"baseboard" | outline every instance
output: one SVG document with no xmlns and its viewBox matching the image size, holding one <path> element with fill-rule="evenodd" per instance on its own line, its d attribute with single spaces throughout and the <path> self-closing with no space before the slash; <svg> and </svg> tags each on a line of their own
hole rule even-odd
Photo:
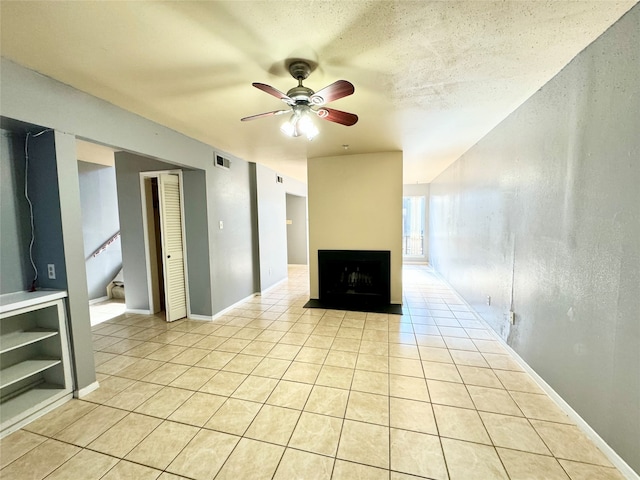
<svg viewBox="0 0 640 480">
<path fill-rule="evenodd" d="M 211 317 L 211 321 L 213 321 L 229 312 L 230 311 L 236 308 L 243 303 L 249 300 L 257 295 L 258 294 L 252 294 L 240 300 L 218 312 Z"/>
<path fill-rule="evenodd" d="M 74 397 L 80 399 L 94 391 L 99 388 L 99 383 L 100 382 L 96 381 L 95 382 L 74 392 Z"/>
<path fill-rule="evenodd" d="M 540 387 L 568 416 L 576 425 L 603 453 L 614 466 L 629 480 L 640 480 L 640 475 L 633 470 L 605 441 L 572 407 L 525 362 L 513 349 L 492 330 L 488 327 L 492 333 L 510 353 L 518 363 L 533 379 Z"/>
<path fill-rule="evenodd" d="M 211 321 L 213 320 L 213 316 L 200 315 L 194 314 L 190 314 L 186 317 L 190 320 L 205 321 Z"/>
<path fill-rule="evenodd" d="M 126 308 L 125 313 L 138 314 L 150 315 L 153 313 L 149 310 L 135 309 L 127 309 Z"/>
<path fill-rule="evenodd" d="M 99 303 L 109 300 L 109 298 L 108 296 L 105 296 L 90 300 L 89 301 L 89 305 L 93 305 Z"/>
<path fill-rule="evenodd" d="M 267 288 L 256 293 L 255 296 L 260 296 L 268 292 L 277 287 L 281 284 L 287 281 L 288 281 L 288 277 L 285 277 Z"/>
<path fill-rule="evenodd" d="M 532 378 L 538 385 L 558 406 L 595 445 L 599 448 L 608 459 L 628 480 L 640 480 L 640 475 L 634 471 L 596 431 L 543 379 L 540 375 L 536 373 L 520 355 L 500 337 L 463 297 L 434 269 L 433 271 L 438 278 L 457 294 L 459 298 L 469 309 L 473 313 L 477 320 L 481 322 L 495 339 L 511 354 L 514 359 Z"/>
</svg>

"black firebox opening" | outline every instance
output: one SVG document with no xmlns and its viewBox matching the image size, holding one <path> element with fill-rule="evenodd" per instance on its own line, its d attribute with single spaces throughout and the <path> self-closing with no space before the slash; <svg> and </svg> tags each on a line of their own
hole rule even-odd
<svg viewBox="0 0 640 480">
<path fill-rule="evenodd" d="M 324 304 L 340 308 L 350 309 L 355 308 L 369 309 L 390 304 L 390 251 L 348 250 L 318 250 L 319 270 L 319 300 Z"/>
</svg>

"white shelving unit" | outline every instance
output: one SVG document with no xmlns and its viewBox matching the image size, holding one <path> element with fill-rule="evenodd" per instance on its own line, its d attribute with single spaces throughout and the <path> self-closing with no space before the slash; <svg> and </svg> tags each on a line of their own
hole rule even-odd
<svg viewBox="0 0 640 480">
<path fill-rule="evenodd" d="M 0 437 L 4 436 L 47 412 L 56 406 L 72 397 L 72 381 L 69 358 L 69 350 L 64 303 L 65 291 L 49 291 L 22 292 L 0 295 Z"/>
</svg>

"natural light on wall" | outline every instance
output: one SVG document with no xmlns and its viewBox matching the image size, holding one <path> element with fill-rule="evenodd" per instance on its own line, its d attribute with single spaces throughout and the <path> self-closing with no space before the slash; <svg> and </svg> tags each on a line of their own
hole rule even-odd
<svg viewBox="0 0 640 480">
<path fill-rule="evenodd" d="M 403 196 L 403 242 L 402 244 L 403 256 L 412 257 L 419 257 L 424 255 L 425 210 L 425 196 Z"/>
</svg>

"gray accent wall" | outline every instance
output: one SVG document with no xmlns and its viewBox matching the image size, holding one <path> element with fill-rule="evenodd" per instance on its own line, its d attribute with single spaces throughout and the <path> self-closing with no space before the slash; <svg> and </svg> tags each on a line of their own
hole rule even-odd
<svg viewBox="0 0 640 480">
<path fill-rule="evenodd" d="M 121 240 L 117 239 L 97 256 L 93 258 L 93 253 L 120 230 L 118 211 L 115 168 L 103 165 L 78 161 L 78 165 L 84 246 L 88 294 L 90 300 L 102 298 L 107 295 L 106 288 L 122 267 Z"/>
<path fill-rule="evenodd" d="M 87 286 L 82 239 L 82 226 L 79 199 L 79 185 L 75 146 L 75 136 L 57 131 L 47 131 L 39 135 L 30 137 L 28 150 L 29 160 L 28 177 L 29 195 L 33 205 L 35 240 L 33 247 L 33 258 L 38 271 L 37 288 L 67 290 L 66 308 L 75 386 L 76 390 L 87 387 L 96 381 L 88 305 Z M 3 256 L 2 273 L 3 293 L 29 289 L 34 273 L 28 258 L 28 249 L 30 240 L 29 211 L 23 198 L 24 186 L 24 155 L 18 152 L 18 144 L 24 153 L 25 135 L 14 133 L 10 138 L 14 141 L 13 156 L 5 158 L 4 143 L 2 154 L 3 176 L 2 191 L 2 255 L 14 253 L 26 256 L 26 261 L 10 263 L 7 271 Z M 55 264 L 56 279 L 48 279 L 47 264 Z M 26 284 L 20 285 L 17 281 L 7 287 L 4 280 L 10 276 L 16 279 L 26 280 Z M 19 132 L 28 127 L 32 133 L 40 133 L 44 128 L 32 126 L 17 127 Z M 11 161 L 13 172 L 5 177 L 4 172 L 7 160 Z M 18 223 L 14 224 L 16 214 L 22 217 Z M 4 244 L 5 235 L 10 236 L 11 241 Z"/>
<path fill-rule="evenodd" d="M 33 246 L 33 256 L 38 272 L 38 279 L 36 283 L 39 288 L 67 290 L 67 284 L 65 255 L 63 239 L 60 198 L 60 190 L 58 182 L 59 174 L 57 166 L 55 135 L 53 131 L 49 131 L 39 136 L 30 138 L 28 151 L 29 157 L 28 180 L 29 194 L 33 207 L 35 240 Z M 47 273 L 47 264 L 53 264 L 55 268 L 55 279 L 49 279 Z"/>
<path fill-rule="evenodd" d="M 286 194 L 286 215 L 287 223 L 286 227 L 287 233 L 287 260 L 288 264 L 297 264 L 304 265 L 308 264 L 308 241 L 307 202 L 307 198 L 291 194 Z"/>
<path fill-rule="evenodd" d="M 430 259 L 435 268 L 459 292 L 507 342 L 635 471 L 640 471 L 640 271 L 640 6 L 636 6 L 431 184 Z M 515 311 L 515 325 L 511 325 L 504 314 Z"/>
<path fill-rule="evenodd" d="M 2 129 L 0 134 L 0 216 L 2 223 L 0 229 L 0 294 L 9 293 L 26 290 L 30 285 L 34 275 L 29 259 L 28 248 L 31 236 L 28 204 L 24 196 L 25 165 L 24 150 L 25 135 Z"/>
</svg>

